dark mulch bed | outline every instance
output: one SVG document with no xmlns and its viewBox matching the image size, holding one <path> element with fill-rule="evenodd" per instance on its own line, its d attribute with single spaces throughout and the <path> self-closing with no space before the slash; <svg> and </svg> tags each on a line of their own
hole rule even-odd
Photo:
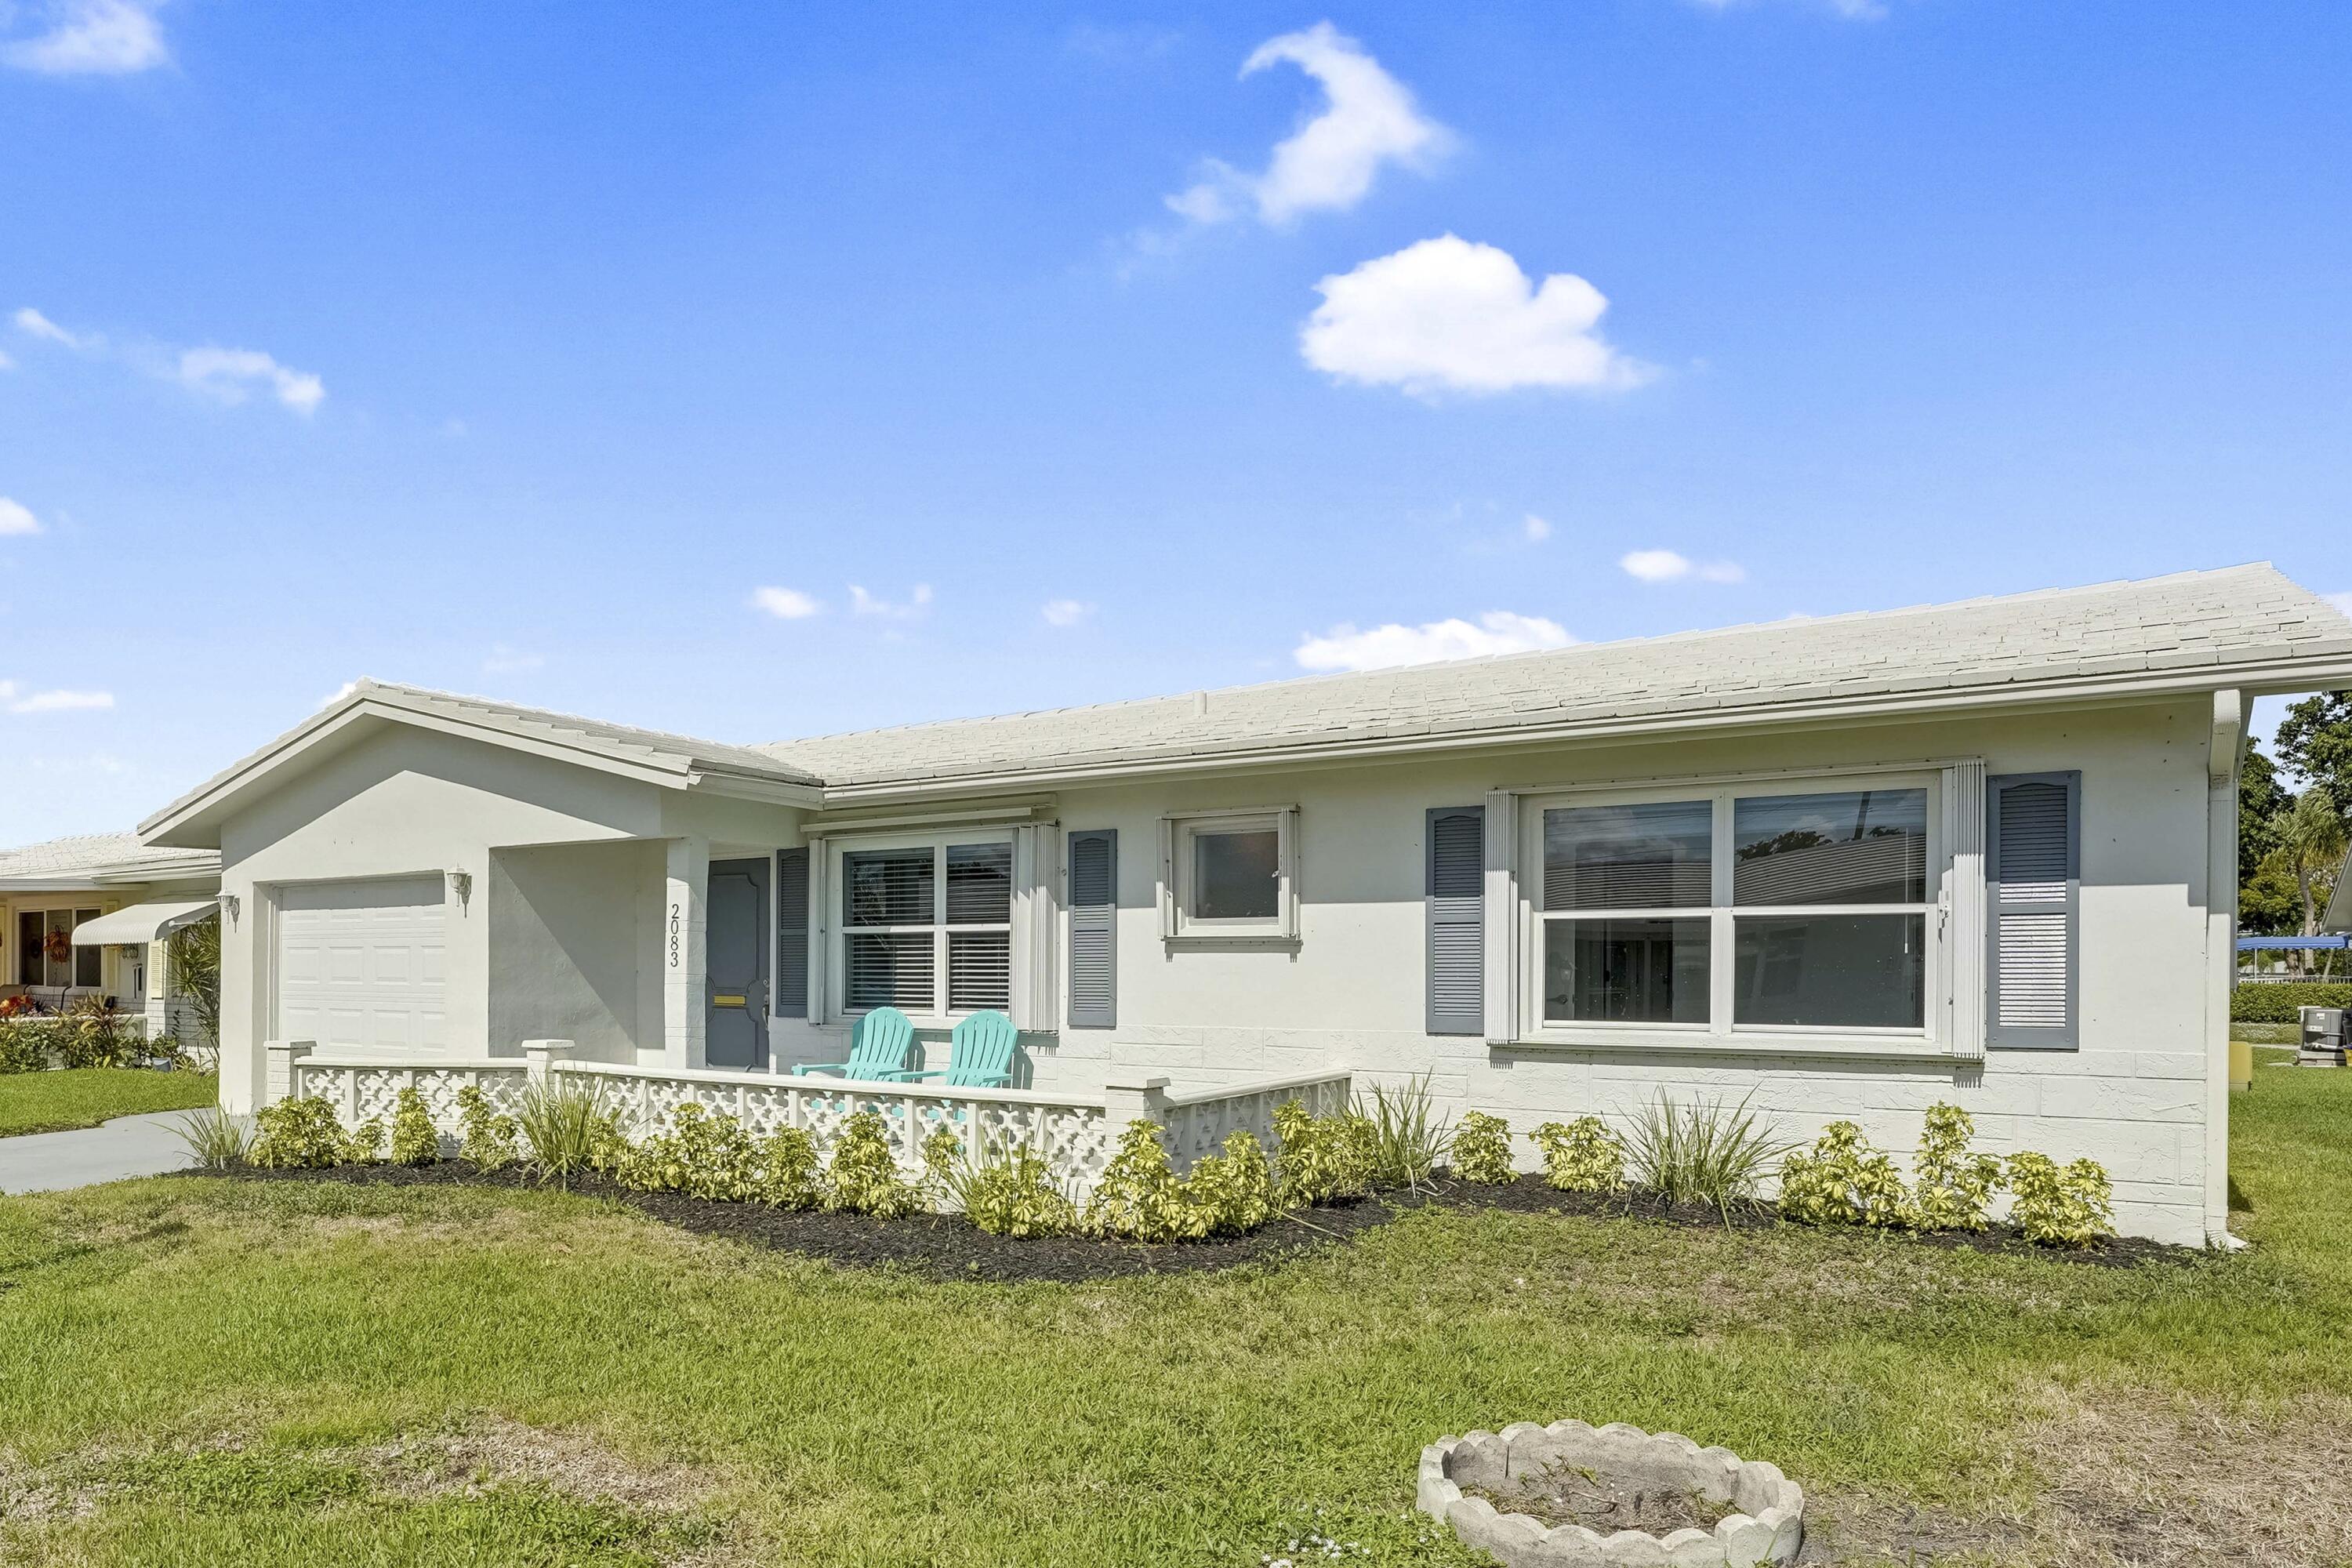
<svg viewBox="0 0 2352 1568">
<path fill-rule="evenodd" d="M 1704 1228 L 1769 1229 L 1781 1223 L 1769 1205 L 1737 1207 L 1727 1217 L 1704 1205 L 1671 1205 L 1648 1194 L 1600 1196 L 1559 1192 L 1534 1175 L 1498 1187 L 1444 1182 L 1434 1194 L 1392 1193 L 1286 1215 L 1248 1236 L 1158 1246 L 1080 1237 L 1014 1238 L 990 1234 L 957 1216 L 923 1215 L 884 1220 L 863 1215 L 795 1211 L 628 1190 L 595 1175 L 573 1181 L 573 1193 L 618 1201 L 683 1230 L 783 1249 L 852 1267 L 898 1268 L 936 1279 L 1079 1281 L 1109 1278 L 1218 1270 L 1281 1260 L 1308 1249 L 1346 1240 L 1415 1209 L 1429 1207 L 1571 1214 Z M 1889 1245 L 2018 1253 L 2108 1267 L 2196 1260 L 2207 1256 L 2196 1250 L 2124 1237 L 2078 1251 L 2036 1247 L 2004 1227 L 1979 1234 L 1856 1233 Z M 334 1181 L 361 1185 L 464 1185 L 516 1189 L 541 1184 L 520 1167 L 485 1174 L 460 1162 L 446 1161 L 431 1166 L 345 1165 L 316 1170 L 246 1170 L 237 1174 L 245 1180 Z"/>
</svg>

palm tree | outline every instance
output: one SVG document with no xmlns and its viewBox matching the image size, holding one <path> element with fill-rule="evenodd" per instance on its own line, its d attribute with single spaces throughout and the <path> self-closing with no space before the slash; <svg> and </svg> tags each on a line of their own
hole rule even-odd
<svg viewBox="0 0 2352 1568">
<path fill-rule="evenodd" d="M 2294 878 L 2303 910 L 2302 934 L 2307 938 L 2318 935 L 2321 910 L 2347 853 L 2347 833 L 2343 820 L 2326 793 L 2312 788 L 2298 797 L 2279 826 L 2279 851 Z"/>
</svg>

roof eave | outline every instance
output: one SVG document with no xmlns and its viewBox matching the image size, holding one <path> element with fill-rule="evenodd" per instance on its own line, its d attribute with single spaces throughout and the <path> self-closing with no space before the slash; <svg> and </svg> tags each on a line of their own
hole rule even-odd
<svg viewBox="0 0 2352 1568">
<path fill-rule="evenodd" d="M 217 847 L 217 821 L 238 800 L 298 763 L 302 755 L 359 723 L 379 721 L 434 731 L 667 788 L 690 789 L 707 784 L 716 792 L 814 804 L 816 786 L 713 768 L 683 756 L 624 757 L 604 749 L 470 720 L 378 688 L 367 688 L 298 726 L 138 825 L 142 843 L 170 847 Z"/>
</svg>

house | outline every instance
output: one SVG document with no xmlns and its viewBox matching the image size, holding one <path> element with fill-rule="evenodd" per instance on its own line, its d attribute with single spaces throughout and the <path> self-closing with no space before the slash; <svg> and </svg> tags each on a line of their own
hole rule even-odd
<svg viewBox="0 0 2352 1568">
<path fill-rule="evenodd" d="M 1022 1084 L 957 1101 L 1090 1147 L 1131 1112 L 1184 1123 L 1183 1159 L 1278 1095 L 1426 1074 L 1444 1108 L 1499 1112 L 1519 1130 L 1590 1112 L 1622 1118 L 1659 1095 L 1748 1100 L 1793 1138 L 1840 1117 L 1906 1151 L 1936 1100 L 1969 1109 L 1987 1144 L 2104 1162 L 2127 1232 L 2197 1243 L 2223 1232 L 2236 779 L 2254 695 L 2352 684 L 2352 621 L 2265 564 L 2154 579 L 752 746 L 734 746 L 378 682 L 352 692 L 142 824 L 149 847 L 221 854 L 224 1097 L 237 1110 L 297 1088 L 380 1112 L 394 1083 L 520 1082 L 552 1065 L 624 1083 L 651 1112 L 688 1096 L 758 1119 L 819 1115 L 788 1068 L 842 1058 L 851 1020 L 885 1002 L 910 1013 L 930 1040 L 971 1009 L 1006 1009 L 1024 1033 Z"/>
<path fill-rule="evenodd" d="M 145 1016 L 151 1038 L 168 1029 L 192 1046 L 197 1045 L 186 997 L 175 993 L 163 945 L 174 929 L 215 916 L 220 878 L 217 851 L 142 845 L 135 833 L 71 837 L 0 852 L 0 997 L 26 996 L 51 1012 L 85 996 L 110 997 L 118 1009 Z"/>
</svg>

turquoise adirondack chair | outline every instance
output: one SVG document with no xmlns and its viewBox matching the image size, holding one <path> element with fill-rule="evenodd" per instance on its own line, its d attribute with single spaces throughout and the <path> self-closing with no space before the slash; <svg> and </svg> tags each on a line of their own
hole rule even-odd
<svg viewBox="0 0 2352 1568">
<path fill-rule="evenodd" d="M 885 1081 L 899 1076 L 913 1059 L 916 1043 L 913 1026 L 906 1014 L 887 1005 L 864 1014 L 854 1026 L 850 1058 L 845 1062 L 828 1064 L 804 1064 L 793 1068 L 793 1075 L 836 1074 L 856 1081 Z"/>
<path fill-rule="evenodd" d="M 1010 1088 L 1018 1033 L 1009 1017 L 998 1011 L 983 1011 L 971 1015 L 957 1024 L 951 1035 L 950 1065 L 944 1069 L 900 1070 L 885 1075 L 892 1081 L 915 1081 L 944 1076 L 948 1088 Z"/>
</svg>

